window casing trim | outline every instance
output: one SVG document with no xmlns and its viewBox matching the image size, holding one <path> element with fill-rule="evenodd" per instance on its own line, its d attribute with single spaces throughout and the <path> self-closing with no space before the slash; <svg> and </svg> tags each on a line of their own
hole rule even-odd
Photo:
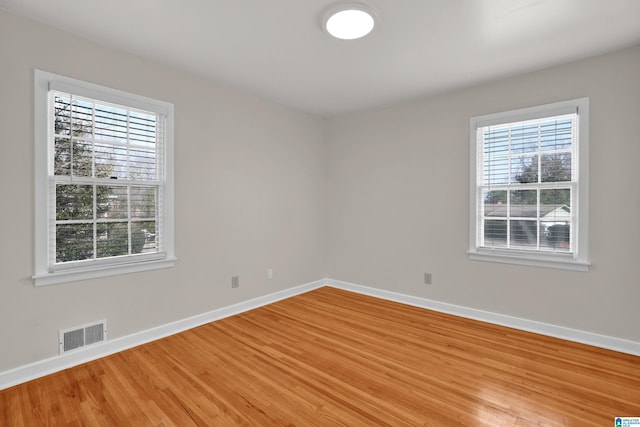
<svg viewBox="0 0 640 427">
<path fill-rule="evenodd" d="M 474 117 L 470 119 L 470 140 L 469 243 L 468 255 L 470 259 L 474 260 L 581 271 L 588 271 L 590 264 L 588 253 L 588 203 L 589 187 L 588 181 L 589 173 L 589 97 L 577 99 L 510 111 Z M 481 219 L 478 214 L 481 201 L 478 195 L 478 149 L 477 130 L 483 127 L 556 116 L 578 112 L 577 131 L 578 145 L 576 149 L 577 161 L 576 177 L 577 187 L 577 214 L 573 218 L 576 235 L 573 254 L 551 253 L 540 251 L 499 249 L 479 247 L 476 242 Z"/>
<path fill-rule="evenodd" d="M 173 104 L 97 85 L 36 69 L 34 73 L 34 122 L 35 210 L 34 239 L 35 261 L 33 278 L 35 286 L 48 285 L 168 267 L 175 265 L 174 240 L 174 207 L 173 154 L 173 127 L 174 109 Z M 101 263 L 74 263 L 76 268 L 56 268 L 55 272 L 49 265 L 49 192 L 50 181 L 49 172 L 49 151 L 48 100 L 50 90 L 64 91 L 98 100 L 162 114 L 166 117 L 164 148 L 164 195 L 162 203 L 165 245 L 162 253 L 148 254 L 152 256 L 129 256 L 126 262 L 122 259 L 115 259 Z"/>
</svg>

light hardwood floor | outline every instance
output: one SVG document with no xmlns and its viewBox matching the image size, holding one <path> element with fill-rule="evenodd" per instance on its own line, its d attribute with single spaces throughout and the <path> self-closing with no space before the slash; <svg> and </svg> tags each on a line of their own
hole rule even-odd
<svg viewBox="0 0 640 427">
<path fill-rule="evenodd" d="M 224 425 L 369 426 L 378 425 L 401 426 L 614 426 L 614 416 L 640 416 L 640 357 L 614 352 L 452 316 L 330 288 L 322 288 L 33 381 L 0 392 L 0 426 L 203 426 Z"/>
</svg>

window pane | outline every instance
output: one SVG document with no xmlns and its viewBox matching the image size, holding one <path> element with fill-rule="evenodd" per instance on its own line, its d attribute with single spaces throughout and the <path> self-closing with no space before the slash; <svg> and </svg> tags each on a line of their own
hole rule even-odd
<svg viewBox="0 0 640 427">
<path fill-rule="evenodd" d="M 96 186 L 97 207 L 97 218 L 109 218 L 114 219 L 127 218 L 128 214 L 127 186 Z"/>
<path fill-rule="evenodd" d="M 484 212 L 485 217 L 498 217 L 507 218 L 507 190 L 486 190 L 483 192 Z"/>
<path fill-rule="evenodd" d="M 64 262 L 91 259 L 93 256 L 93 224 L 60 224 L 56 226 L 56 262 Z"/>
<path fill-rule="evenodd" d="M 126 109 L 116 108 L 118 107 L 97 104 L 95 111 L 95 138 L 105 140 L 120 142 L 126 142 L 127 138 L 127 121 L 128 117 Z"/>
<path fill-rule="evenodd" d="M 537 190 L 512 190 L 510 193 L 510 217 L 522 217 L 537 218 Z"/>
<path fill-rule="evenodd" d="M 97 226 L 97 256 L 101 258 L 104 257 L 127 255 L 128 253 L 128 224 L 125 222 L 117 222 L 113 223 L 99 223 Z"/>
<path fill-rule="evenodd" d="M 156 166 L 156 158 L 155 147 L 153 147 L 147 149 L 141 148 L 131 148 L 129 151 L 129 179 L 140 180 L 153 180 L 157 179 Z"/>
<path fill-rule="evenodd" d="M 71 140 L 67 138 L 55 138 L 54 149 L 54 175 L 65 176 L 70 175 L 71 171 Z"/>
<path fill-rule="evenodd" d="M 153 221 L 145 221 L 143 222 L 133 222 L 131 226 L 132 238 L 132 253 L 142 253 L 153 252 L 158 249 L 156 239 L 156 223 Z"/>
<path fill-rule="evenodd" d="M 56 220 L 93 220 L 93 186 L 89 185 L 56 185 Z"/>
<path fill-rule="evenodd" d="M 73 176 L 84 177 L 91 177 L 93 172 L 93 160 L 92 145 L 90 142 L 82 141 L 73 141 L 72 147 L 73 146 L 71 155 L 72 159 Z"/>
<path fill-rule="evenodd" d="M 570 252 L 570 227 L 569 223 L 555 222 L 542 222 L 541 226 L 544 231 L 543 238 L 541 241 L 541 249 L 562 252 Z"/>
<path fill-rule="evenodd" d="M 538 155 L 533 155 L 531 156 L 521 156 L 512 158 L 511 171 L 511 183 L 538 183 Z"/>
<path fill-rule="evenodd" d="M 570 227 L 572 219 L 571 214 L 571 189 L 547 189 L 541 191 L 541 225 L 543 232 L 543 237 L 541 240 L 542 249 L 567 252 L 570 250 Z"/>
<path fill-rule="evenodd" d="M 484 135 L 484 156 L 487 157 L 492 156 L 507 155 L 509 152 L 509 132 L 508 128 L 488 128 Z"/>
<path fill-rule="evenodd" d="M 516 154 L 521 153 L 533 152 L 538 150 L 538 123 L 527 123 L 511 128 L 511 152 Z"/>
<path fill-rule="evenodd" d="M 72 131 L 74 137 L 84 137 L 91 136 L 93 132 L 93 104 L 90 102 L 74 99 L 72 103 L 73 105 L 72 109 L 73 113 L 72 118 Z"/>
<path fill-rule="evenodd" d="M 127 148 L 123 146 L 114 146 L 114 145 L 98 143 L 95 148 L 96 152 L 95 158 L 96 168 L 96 177 L 101 178 L 126 178 L 127 158 Z"/>
<path fill-rule="evenodd" d="M 492 158 L 485 158 L 484 167 L 484 172 L 483 177 L 485 185 L 492 185 L 507 184 L 509 181 L 509 160 L 505 157 Z"/>
<path fill-rule="evenodd" d="M 484 231 L 485 247 L 503 247 L 503 248 L 507 246 L 507 220 L 484 219 Z"/>
<path fill-rule="evenodd" d="M 156 117 L 157 116 L 134 111 L 130 111 L 130 138 L 132 142 L 135 142 L 156 143 Z"/>
<path fill-rule="evenodd" d="M 130 187 L 130 194 L 131 214 L 132 218 L 147 219 L 156 218 L 156 187 Z"/>
<path fill-rule="evenodd" d="M 558 153 L 560 154 L 543 155 L 541 159 L 542 175 L 542 182 L 564 182 L 571 181 L 572 173 L 572 161 L 570 153 Z"/>
<path fill-rule="evenodd" d="M 537 249 L 538 239 L 537 224 L 537 220 L 512 220 L 510 224 L 510 230 L 511 248 L 522 249 Z"/>
<path fill-rule="evenodd" d="M 571 198 L 571 190 L 567 188 L 563 189 L 545 189 L 540 191 L 541 215 L 546 215 L 550 212 L 559 208 L 563 208 L 562 213 L 566 210 L 567 216 L 562 218 L 567 220 L 570 216 Z"/>
<path fill-rule="evenodd" d="M 573 142 L 573 124 L 571 118 L 564 118 L 562 119 L 543 121 L 540 126 L 541 132 L 541 141 L 540 145 L 542 150 L 547 151 L 552 150 L 570 149 Z"/>
<path fill-rule="evenodd" d="M 70 136 L 71 132 L 71 102 L 69 97 L 61 96 L 54 96 L 54 129 L 55 135 L 61 135 Z"/>
</svg>

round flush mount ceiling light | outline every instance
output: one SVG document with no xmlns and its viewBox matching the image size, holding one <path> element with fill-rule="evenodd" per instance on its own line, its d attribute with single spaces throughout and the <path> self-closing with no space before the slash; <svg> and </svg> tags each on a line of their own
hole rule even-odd
<svg viewBox="0 0 640 427">
<path fill-rule="evenodd" d="M 323 22 L 324 29 L 331 35 L 339 39 L 348 40 L 358 39 L 365 36 L 371 32 L 375 25 L 377 17 L 376 11 L 371 7 L 362 3 L 348 3 L 335 6 L 326 13 Z"/>
</svg>

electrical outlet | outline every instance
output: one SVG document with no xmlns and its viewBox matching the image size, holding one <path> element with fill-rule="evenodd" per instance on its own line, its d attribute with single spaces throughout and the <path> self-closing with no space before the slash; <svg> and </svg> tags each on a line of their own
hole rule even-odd
<svg viewBox="0 0 640 427">
<path fill-rule="evenodd" d="M 268 280 L 272 280 L 274 278 L 273 269 L 269 268 L 267 271 L 267 278 Z"/>
<path fill-rule="evenodd" d="M 239 286 L 239 276 L 232 276 L 231 281 L 231 287 L 234 288 L 238 288 Z"/>
<path fill-rule="evenodd" d="M 424 273 L 424 284 L 431 285 L 432 283 L 432 274 L 430 273 Z"/>
</svg>

